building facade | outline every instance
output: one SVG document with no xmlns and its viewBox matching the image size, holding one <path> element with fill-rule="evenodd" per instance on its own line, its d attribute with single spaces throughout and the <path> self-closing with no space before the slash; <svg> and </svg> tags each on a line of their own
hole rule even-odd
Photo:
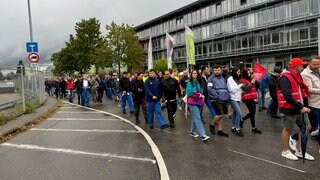
<svg viewBox="0 0 320 180">
<path fill-rule="evenodd" d="M 145 23 L 136 27 L 137 34 L 147 54 L 149 36 L 152 36 L 153 52 L 153 59 L 166 59 L 166 44 L 165 42 L 166 32 L 173 36 L 176 42 L 172 59 L 179 69 L 186 68 L 186 57 L 185 36 L 184 25 L 190 26 L 195 36 L 195 44 L 196 62 L 197 66 L 205 65 L 210 66 L 216 64 L 232 66 L 240 66 L 251 67 L 254 60 L 271 70 L 275 66 L 286 67 L 289 60 L 294 57 L 300 57 L 307 60 L 311 55 L 318 55 L 318 22 L 320 5 L 320 0 L 221 0 L 200 0 Z"/>
</svg>

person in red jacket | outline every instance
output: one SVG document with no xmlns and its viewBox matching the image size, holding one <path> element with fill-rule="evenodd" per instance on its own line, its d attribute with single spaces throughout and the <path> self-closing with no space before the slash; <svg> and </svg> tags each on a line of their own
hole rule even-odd
<svg viewBox="0 0 320 180">
<path fill-rule="evenodd" d="M 279 82 L 279 88 L 277 89 L 278 101 L 280 112 L 283 116 L 283 125 L 284 127 L 282 131 L 282 151 L 281 155 L 286 158 L 292 160 L 298 160 L 298 157 L 302 158 L 301 145 L 300 146 L 301 138 L 301 133 L 299 133 L 298 138 L 295 155 L 294 153 L 293 155 L 289 149 L 289 140 L 291 132 L 294 130 L 294 125 L 302 124 L 304 114 L 311 112 L 304 100 L 307 96 L 308 88 L 304 83 L 300 75 L 303 69 L 303 65 L 308 63 L 302 61 L 300 58 L 294 58 L 290 60 L 289 65 L 290 67 L 281 74 Z M 314 160 L 314 157 L 305 152 L 305 159 L 310 160 Z M 309 122 L 305 118 L 306 126 L 309 126 Z"/>
<path fill-rule="evenodd" d="M 245 92 L 243 93 L 242 94 L 242 100 L 245 104 L 248 109 L 249 113 L 242 118 L 240 122 L 240 127 L 243 128 L 243 123 L 246 119 L 250 118 L 250 120 L 252 128 L 252 133 L 258 134 L 262 134 L 261 130 L 258 129 L 255 124 L 256 104 L 255 99 L 257 99 L 257 90 L 259 85 L 255 77 L 253 77 L 250 71 L 245 69 L 242 72 L 242 77 L 240 81 L 240 83 L 243 83 L 244 85 L 241 89 Z"/>
<path fill-rule="evenodd" d="M 74 95 L 75 84 L 72 78 L 70 77 L 68 77 L 67 80 L 66 84 L 67 86 L 68 98 L 69 102 L 73 103 L 73 99 Z"/>
</svg>

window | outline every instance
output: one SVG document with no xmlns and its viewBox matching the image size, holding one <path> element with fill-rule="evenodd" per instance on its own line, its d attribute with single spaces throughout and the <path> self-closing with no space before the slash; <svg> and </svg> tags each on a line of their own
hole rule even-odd
<svg viewBox="0 0 320 180">
<path fill-rule="evenodd" d="M 240 0 L 240 5 L 242 6 L 247 4 L 247 0 Z"/>
<path fill-rule="evenodd" d="M 217 42 L 217 49 L 219 52 L 223 51 L 223 49 L 222 42 Z"/>
<path fill-rule="evenodd" d="M 317 0 L 310 0 L 310 12 L 313 13 L 318 13 L 319 11 L 319 1 Z"/>
<path fill-rule="evenodd" d="M 278 44 L 279 42 L 279 33 L 278 32 L 274 32 L 273 34 L 272 32 L 272 43 L 274 44 Z"/>
<path fill-rule="evenodd" d="M 318 27 L 316 26 L 311 26 L 310 29 L 310 40 L 313 41 L 317 41 L 318 39 Z"/>
<path fill-rule="evenodd" d="M 219 3 L 216 3 L 216 14 L 219 15 L 222 13 L 222 7 L 221 2 L 217 2 Z"/>
<path fill-rule="evenodd" d="M 270 40 L 270 34 L 266 34 L 268 35 L 264 35 L 264 45 L 269 45 L 271 43 Z"/>
<path fill-rule="evenodd" d="M 242 48 L 247 49 L 248 47 L 248 41 L 247 37 L 243 37 L 242 40 Z"/>
<path fill-rule="evenodd" d="M 306 28 L 302 28 L 304 29 L 300 29 L 300 40 L 303 41 L 308 39 L 308 29 Z"/>
<path fill-rule="evenodd" d="M 297 44 L 297 43 L 299 40 L 299 30 L 292 30 L 291 35 L 291 44 Z"/>
</svg>

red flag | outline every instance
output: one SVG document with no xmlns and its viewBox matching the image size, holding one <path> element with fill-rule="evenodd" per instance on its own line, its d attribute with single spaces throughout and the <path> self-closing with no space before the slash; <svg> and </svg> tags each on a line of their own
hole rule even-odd
<svg viewBox="0 0 320 180">
<path fill-rule="evenodd" d="M 266 74 L 267 74 L 268 70 L 264 67 L 259 64 L 260 63 L 254 62 L 253 67 L 253 71 L 254 75 L 258 81 L 261 81 Z"/>
</svg>

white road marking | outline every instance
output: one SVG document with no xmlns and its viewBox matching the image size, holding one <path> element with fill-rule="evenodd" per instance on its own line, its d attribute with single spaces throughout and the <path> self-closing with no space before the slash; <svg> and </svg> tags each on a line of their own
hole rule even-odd
<svg viewBox="0 0 320 180">
<path fill-rule="evenodd" d="M 86 112 L 80 111 L 59 111 L 55 113 L 60 114 L 99 114 L 97 113 L 102 114 L 99 112 L 94 112 L 90 111 Z"/>
<path fill-rule="evenodd" d="M 90 132 L 107 133 L 139 133 L 139 131 L 133 130 L 109 130 L 93 129 L 45 129 L 37 128 L 33 128 L 29 130 L 34 131 L 41 131 L 58 132 Z"/>
<path fill-rule="evenodd" d="M 46 120 L 53 121 L 121 121 L 123 120 L 115 119 L 106 119 L 102 118 L 98 119 L 100 118 L 94 119 L 89 119 L 85 118 L 87 119 L 81 118 L 49 118 Z"/>
<path fill-rule="evenodd" d="M 228 150 L 228 151 L 233 152 L 237 154 L 238 154 L 248 157 L 259 160 L 265 162 L 279 166 L 289 169 L 303 173 L 306 173 L 306 171 L 305 171 L 291 167 L 281 164 L 271 161 L 257 157 L 251 155 L 236 151 L 229 149 Z"/>
<path fill-rule="evenodd" d="M 102 111 L 87 107 L 84 107 L 76 104 L 70 103 L 66 101 L 62 101 L 66 104 L 68 104 L 80 107 L 86 109 L 91 110 L 105 114 L 110 115 L 117 118 L 122 120 L 126 122 L 131 125 L 141 133 L 147 141 L 150 146 L 153 153 L 157 162 L 157 163 L 159 170 L 161 180 L 168 180 L 170 179 L 166 165 L 158 147 L 156 145 L 150 136 L 141 128 L 135 124 L 128 120 L 117 115 L 107 112 Z"/>
<path fill-rule="evenodd" d="M 0 146 L 15 147 L 13 148 L 24 149 L 34 150 L 47 151 L 63 153 L 71 154 L 76 155 L 88 155 L 93 156 L 106 157 L 124 160 L 128 160 L 145 162 L 153 164 L 156 164 L 156 161 L 152 159 L 146 158 L 131 157 L 127 156 L 123 156 L 115 154 L 107 153 L 97 153 L 82 151 L 75 150 L 71 149 L 53 148 L 43 147 L 35 145 L 23 144 L 16 144 L 8 143 L 4 143 Z"/>
</svg>

